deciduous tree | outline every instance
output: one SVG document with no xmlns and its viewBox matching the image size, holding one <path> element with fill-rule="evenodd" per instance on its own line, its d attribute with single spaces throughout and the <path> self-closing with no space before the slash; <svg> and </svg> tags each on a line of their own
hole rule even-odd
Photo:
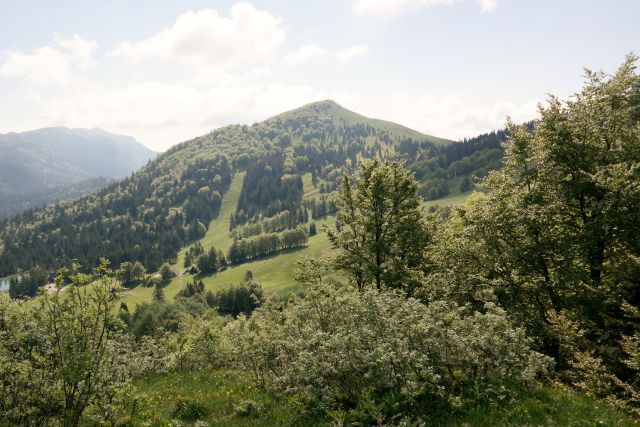
<svg viewBox="0 0 640 427">
<path fill-rule="evenodd" d="M 353 181 L 345 176 L 336 198 L 339 219 L 342 225 L 340 230 L 327 229 L 328 235 L 333 247 L 341 250 L 335 262 L 337 267 L 349 274 L 360 290 L 371 283 L 378 289 L 385 288 L 402 288 L 409 294 L 418 286 L 421 274 L 425 268 L 424 251 L 431 239 L 418 193 L 419 186 L 411 173 L 406 170 L 400 162 L 384 162 L 374 160 L 361 163 L 359 173 Z"/>
</svg>

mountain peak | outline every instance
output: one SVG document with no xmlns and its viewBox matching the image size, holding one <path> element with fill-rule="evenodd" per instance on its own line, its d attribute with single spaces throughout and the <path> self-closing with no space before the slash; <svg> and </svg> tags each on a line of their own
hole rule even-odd
<svg viewBox="0 0 640 427">
<path fill-rule="evenodd" d="M 435 144 L 449 144 L 451 141 L 422 133 L 399 124 L 383 120 L 367 117 L 345 108 L 333 100 L 328 99 L 310 103 L 298 108 L 277 115 L 267 120 L 266 122 L 294 120 L 303 118 L 316 117 L 323 119 L 329 118 L 337 124 L 350 124 L 348 125 L 362 124 L 381 129 L 397 136 L 403 136 L 418 140 L 428 141 Z"/>
<path fill-rule="evenodd" d="M 326 100 L 315 101 L 305 105 L 308 106 L 317 106 L 334 107 L 338 107 L 342 108 L 337 102 L 331 99 L 324 99 Z"/>
<path fill-rule="evenodd" d="M 343 111 L 350 111 L 347 110 L 336 102 L 332 100 L 322 100 L 320 101 L 312 102 L 299 107 L 274 116 L 272 119 L 283 118 L 294 116 L 311 114 L 316 115 L 331 115 Z"/>
<path fill-rule="evenodd" d="M 323 100 L 314 102 L 307 104 L 300 108 L 305 108 L 323 110 L 334 109 L 336 108 L 341 109 L 345 109 L 335 101 L 330 99 L 325 99 L 327 100 Z"/>
</svg>

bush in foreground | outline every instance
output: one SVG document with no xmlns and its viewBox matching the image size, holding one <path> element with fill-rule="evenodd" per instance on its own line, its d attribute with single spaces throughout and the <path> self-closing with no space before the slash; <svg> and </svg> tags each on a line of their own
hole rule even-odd
<svg viewBox="0 0 640 427">
<path fill-rule="evenodd" d="M 92 275 L 82 274 L 76 264 L 73 271 L 62 269 L 57 279 L 59 287 L 64 279 L 72 284 L 65 290 L 60 290 L 50 295 L 45 293 L 34 307 L 14 302 L 0 295 L 0 425 L 55 425 L 76 426 L 82 423 L 116 425 L 131 417 L 135 399 L 130 393 L 130 379 L 127 360 L 123 355 L 124 336 L 118 332 L 120 324 L 116 314 L 118 286 L 113 272 L 107 268 L 107 262 L 103 261 Z"/>
<path fill-rule="evenodd" d="M 303 400 L 313 402 L 324 410 L 356 408 L 367 402 L 381 403 L 393 396 L 394 413 L 405 413 L 425 408 L 424 402 L 451 408 L 460 407 L 466 399 L 478 400 L 507 393 L 511 384 L 531 384 L 549 368 L 551 360 L 531 350 L 523 330 L 512 327 L 503 312 L 490 304 L 484 312 L 469 313 L 464 307 L 438 301 L 427 306 L 396 291 L 357 290 L 343 286 L 312 286 L 305 298 L 288 303 L 285 307 L 269 306 L 256 310 L 250 319 L 242 317 L 227 326 L 225 332 L 230 342 L 234 360 L 244 369 L 252 373 L 258 382 L 281 394 L 297 395 Z"/>
</svg>

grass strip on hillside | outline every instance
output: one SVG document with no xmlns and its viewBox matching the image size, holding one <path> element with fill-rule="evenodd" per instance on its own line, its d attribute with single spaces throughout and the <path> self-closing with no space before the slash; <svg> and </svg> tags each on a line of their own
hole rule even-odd
<svg viewBox="0 0 640 427">
<path fill-rule="evenodd" d="M 294 267 L 297 259 L 303 256 L 316 256 L 327 255 L 331 253 L 331 246 L 326 235 L 321 229 L 324 224 L 331 226 L 335 223 L 335 216 L 329 216 L 323 219 L 316 220 L 318 234 L 309 238 L 308 246 L 297 250 L 281 252 L 272 256 L 230 267 L 226 270 L 213 275 L 199 276 L 203 280 L 206 290 L 216 290 L 228 285 L 234 285 L 242 282 L 246 271 L 251 270 L 256 280 L 260 283 L 267 294 L 274 293 L 282 295 L 299 289 L 303 286 L 292 277 Z M 223 198 L 221 211 L 217 218 L 212 221 L 206 235 L 200 242 L 207 250 L 211 245 L 222 248 L 226 251 L 229 246 L 216 246 L 226 244 L 231 245 L 232 241 L 228 234 L 229 216 L 235 209 L 242 185 L 243 173 L 236 174 L 228 191 Z M 153 288 L 139 286 L 128 291 L 123 299 L 132 310 L 137 303 L 148 302 L 152 300 Z M 187 282 L 192 280 L 194 276 L 187 275 L 174 278 L 164 289 L 165 296 L 171 301 L 178 292 Z M 466 192 L 449 197 L 425 202 L 425 206 L 448 206 L 462 204 L 471 192 Z M 306 194 L 309 186 L 312 192 L 310 173 L 304 181 Z M 178 266 L 181 271 L 186 247 L 180 253 Z"/>
<path fill-rule="evenodd" d="M 245 172 L 237 172 L 234 176 L 227 192 L 223 195 L 220 210 L 218 216 L 211 221 L 204 237 L 198 241 L 207 249 L 213 246 L 226 252 L 233 242 L 233 240 L 229 235 L 230 215 L 234 213 L 239 199 L 245 174 Z M 175 266 L 178 270 L 182 270 L 186 252 L 188 248 L 196 242 L 193 242 L 179 252 Z"/>
</svg>

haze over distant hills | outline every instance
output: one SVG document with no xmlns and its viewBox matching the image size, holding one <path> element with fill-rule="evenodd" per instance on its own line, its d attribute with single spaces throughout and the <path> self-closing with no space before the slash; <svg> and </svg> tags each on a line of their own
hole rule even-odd
<svg viewBox="0 0 640 427">
<path fill-rule="evenodd" d="M 18 133 L 0 134 L 0 198 L 3 202 L 0 207 L 0 218 L 9 216 L 29 208 L 94 191 L 105 186 L 111 180 L 125 177 L 145 164 L 157 154 L 136 141 L 133 137 L 109 133 L 101 129 L 71 129 L 63 127 L 53 127 Z"/>
</svg>

